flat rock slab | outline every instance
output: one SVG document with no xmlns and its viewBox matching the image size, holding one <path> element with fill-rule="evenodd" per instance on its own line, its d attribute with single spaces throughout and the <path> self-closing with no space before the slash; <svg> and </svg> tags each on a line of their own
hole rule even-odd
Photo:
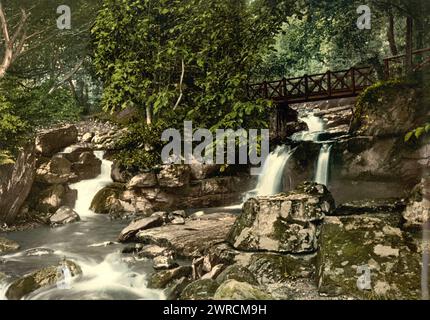
<svg viewBox="0 0 430 320">
<path fill-rule="evenodd" d="M 202 253 L 208 248 L 215 244 L 222 242 L 226 239 L 228 234 L 236 219 L 235 215 L 227 213 L 213 213 L 205 216 L 198 220 L 188 220 L 185 225 L 168 225 L 139 232 L 136 236 L 137 241 L 148 244 L 154 244 L 160 246 L 167 247 L 175 251 L 179 257 L 188 258 L 196 256 L 197 252 Z"/>
</svg>

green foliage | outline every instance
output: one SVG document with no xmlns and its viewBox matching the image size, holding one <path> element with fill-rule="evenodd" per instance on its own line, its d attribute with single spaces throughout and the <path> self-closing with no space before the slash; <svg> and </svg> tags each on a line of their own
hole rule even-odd
<svg viewBox="0 0 430 320">
<path fill-rule="evenodd" d="M 12 155 L 8 151 L 0 150 L 0 166 L 3 165 L 9 164 L 13 164 L 14 162 Z"/>
<path fill-rule="evenodd" d="M 0 149 L 5 150 L 9 150 L 15 152 L 24 141 L 39 127 L 65 121 L 73 121 L 79 119 L 80 111 L 70 91 L 60 88 L 49 94 L 50 87 L 49 82 L 38 87 L 28 88 L 22 85 L 17 85 L 18 81 L 14 78 L 4 78 L 0 84 Z"/>
<path fill-rule="evenodd" d="M 115 159 L 124 167 L 130 170 L 135 171 L 150 169 L 161 163 L 161 150 L 164 144 L 162 142 L 160 138 L 163 131 L 169 127 L 166 122 L 160 120 L 150 125 L 146 125 L 143 121 L 138 122 L 128 127 L 128 133 L 117 143 L 116 148 L 120 150 L 118 154 L 115 155 Z"/>
<path fill-rule="evenodd" d="M 249 80 L 251 71 L 259 62 L 267 43 L 271 41 L 272 33 L 267 25 L 256 24 L 257 17 L 253 14 L 247 1 L 209 0 L 154 1 L 108 0 L 100 12 L 93 30 L 95 46 L 95 62 L 98 72 L 105 84 L 103 103 L 105 110 L 110 111 L 117 110 L 131 103 L 142 107 L 149 114 L 153 114 L 157 118 L 168 117 L 173 112 L 178 119 L 192 120 L 198 125 L 204 127 L 220 126 L 222 123 L 231 127 L 254 126 L 262 119 L 261 109 L 247 102 L 246 84 Z M 172 110 L 179 100 L 182 91 L 182 96 L 177 108 Z"/>
<path fill-rule="evenodd" d="M 6 151 L 15 149 L 21 135 L 23 135 L 28 128 L 28 123 L 20 118 L 16 113 L 14 109 L 14 105 L 3 95 L 0 94 L 0 146 L 1 162 L 4 162 L 12 156 Z"/>
<path fill-rule="evenodd" d="M 411 131 L 406 134 L 404 140 L 406 141 L 404 142 L 416 141 L 425 136 L 426 135 L 428 136 L 430 132 L 430 123 L 426 123 L 426 124 Z"/>
<path fill-rule="evenodd" d="M 414 42 L 417 49 L 430 46 L 430 37 L 427 31 L 430 25 L 430 3 L 426 0 L 395 0 L 391 1 L 371 0 L 365 3 L 359 0 L 310 0 L 301 4 L 301 14 L 292 16 L 285 20 L 281 31 L 276 37 L 276 44 L 271 52 L 264 58 L 264 63 L 259 66 L 256 77 L 268 79 L 296 76 L 324 72 L 329 69 L 334 70 L 348 69 L 353 66 L 362 65 L 373 65 L 377 70 L 379 75 L 382 79 L 382 58 L 405 52 L 406 42 L 405 31 L 406 25 L 406 16 L 412 16 L 414 20 Z M 371 30 L 361 30 L 357 28 L 356 21 L 359 16 L 356 12 L 357 7 L 364 4 L 368 5 L 372 11 Z M 387 36 L 390 16 L 394 18 L 393 28 L 396 53 L 392 53 Z"/>
</svg>

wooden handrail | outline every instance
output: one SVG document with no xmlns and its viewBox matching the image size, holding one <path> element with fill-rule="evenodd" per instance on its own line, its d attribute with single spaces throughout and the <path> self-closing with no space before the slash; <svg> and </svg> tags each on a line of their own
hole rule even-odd
<svg viewBox="0 0 430 320">
<path fill-rule="evenodd" d="M 402 55 L 391 56 L 393 57 L 389 57 L 382 59 L 385 61 L 390 61 L 395 60 L 406 57 L 406 54 L 400 54 Z M 423 48 L 425 49 L 421 49 L 413 51 L 412 54 L 414 55 L 426 52 L 430 52 L 430 48 Z"/>
</svg>

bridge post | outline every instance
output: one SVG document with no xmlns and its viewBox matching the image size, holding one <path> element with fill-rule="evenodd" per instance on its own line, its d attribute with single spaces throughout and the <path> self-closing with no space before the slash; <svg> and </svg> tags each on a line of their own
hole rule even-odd
<svg viewBox="0 0 430 320">
<path fill-rule="evenodd" d="M 390 61 L 387 57 L 385 60 L 384 58 L 384 62 L 385 76 L 385 80 L 388 80 L 390 77 Z"/>
<path fill-rule="evenodd" d="M 306 74 L 304 75 L 305 85 L 305 95 L 306 101 L 309 97 L 309 90 L 308 75 Z"/>
<path fill-rule="evenodd" d="M 332 91 L 331 76 L 331 72 L 329 69 L 327 72 L 327 85 L 328 97 L 331 97 L 332 95 Z"/>
<path fill-rule="evenodd" d="M 352 81 L 352 88 L 353 94 L 356 94 L 356 87 L 355 72 L 355 68 L 353 67 L 350 69 Z"/>
<path fill-rule="evenodd" d="M 268 99 L 269 98 L 268 91 L 268 85 L 266 81 L 264 81 L 263 86 L 264 94 L 264 98 Z"/>
<path fill-rule="evenodd" d="M 287 85 L 287 80 L 285 77 L 282 79 L 282 83 L 283 97 L 286 98 L 287 98 L 288 94 Z"/>
</svg>

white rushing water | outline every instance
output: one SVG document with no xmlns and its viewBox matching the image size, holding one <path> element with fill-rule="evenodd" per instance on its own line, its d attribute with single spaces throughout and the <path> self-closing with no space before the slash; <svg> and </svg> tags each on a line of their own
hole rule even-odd
<svg viewBox="0 0 430 320">
<path fill-rule="evenodd" d="M 274 151 L 270 153 L 265 162 L 261 173 L 258 179 L 258 183 L 256 188 L 251 194 L 258 196 L 264 196 L 273 195 L 278 193 L 282 191 L 282 182 L 283 172 L 286 164 L 293 153 L 289 146 L 284 145 L 282 146 L 278 146 Z"/>
<path fill-rule="evenodd" d="M 0 257 L 5 263 L 0 262 L 0 271 L 10 276 L 0 281 L 0 300 L 6 299 L 5 294 L 9 285 L 17 276 L 21 276 L 48 266 L 59 266 L 62 259 L 67 258 L 80 266 L 83 272 L 82 276 L 71 279 L 70 287 L 62 287 L 58 284 L 42 288 L 24 297 L 24 299 L 69 299 L 73 300 L 78 299 L 88 300 L 97 299 L 119 300 L 150 299 L 166 299 L 162 291 L 147 288 L 147 275 L 152 272 L 152 262 L 128 256 L 120 253 L 123 245 L 115 242 L 120 231 L 127 225 L 128 221 L 118 220 L 110 221 L 107 216 L 94 214 L 89 208 L 94 195 L 111 182 L 111 162 L 103 158 L 104 152 L 96 150 L 95 155 L 102 161 L 101 174 L 96 178 L 75 183 L 69 187 L 78 191 L 78 198 L 74 209 L 83 219 L 78 222 L 55 228 L 38 228 L 22 232 L 13 232 L 7 236 L 21 244 L 21 251 Z M 36 254 L 28 254 L 36 250 Z"/>
<path fill-rule="evenodd" d="M 299 132 L 293 135 L 291 139 L 298 141 L 317 141 L 319 133 L 323 132 L 325 127 L 325 123 L 324 122 L 321 118 L 316 116 L 312 113 L 306 113 L 298 117 L 300 118 L 298 119 L 306 123 L 308 127 L 308 130 L 306 131 Z"/>
<path fill-rule="evenodd" d="M 128 264 L 121 259 L 121 253 L 115 252 L 107 255 L 101 263 L 79 261 L 84 275 L 80 278 L 74 278 L 71 284 L 70 290 L 62 290 L 55 287 L 41 291 L 37 291 L 27 296 L 27 299 L 36 300 L 59 299 L 63 299 L 66 292 L 68 299 L 103 300 L 118 299 L 145 299 L 156 300 L 165 299 L 163 292 L 159 290 L 148 289 L 146 285 L 147 280 L 145 273 L 133 271 Z"/>
<path fill-rule="evenodd" d="M 95 195 L 103 188 L 113 182 L 111 178 L 111 170 L 112 162 L 108 160 L 103 159 L 104 153 L 103 151 L 94 151 L 95 156 L 102 161 L 101 170 L 101 174 L 94 179 L 90 180 L 84 180 L 74 184 L 70 185 L 70 189 L 74 189 L 78 191 L 77 199 L 74 210 L 79 214 L 81 218 L 90 216 L 94 214 L 90 209 L 91 203 Z"/>
<path fill-rule="evenodd" d="M 317 168 L 315 176 L 315 182 L 321 184 L 326 185 L 327 187 L 328 181 L 329 170 L 330 160 L 330 155 L 332 146 L 327 144 L 323 144 L 320 150 L 320 151 L 317 164 Z"/>
</svg>

